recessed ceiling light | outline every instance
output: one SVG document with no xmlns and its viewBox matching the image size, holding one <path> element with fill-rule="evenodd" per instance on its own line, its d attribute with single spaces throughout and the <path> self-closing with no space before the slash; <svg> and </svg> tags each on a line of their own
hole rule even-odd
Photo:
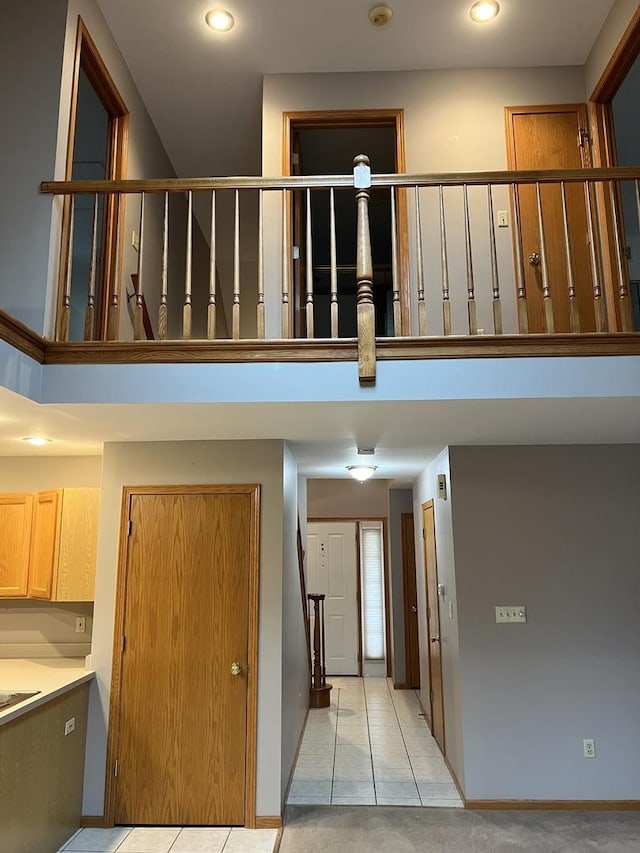
<svg viewBox="0 0 640 853">
<path fill-rule="evenodd" d="M 206 13 L 205 19 L 208 26 L 218 32 L 226 32 L 232 29 L 234 25 L 234 19 L 229 11 L 222 9 L 213 9 Z"/>
<path fill-rule="evenodd" d="M 391 8 L 385 5 L 377 5 L 370 10 L 369 15 L 369 19 L 372 25 L 378 27 L 384 27 L 390 22 L 393 15 L 393 12 Z"/>
<path fill-rule="evenodd" d="M 22 440 L 33 446 L 40 447 L 38 446 L 43 446 L 49 443 L 52 443 L 52 439 L 43 437 L 30 436 L 28 437 L 24 437 Z"/>
<path fill-rule="evenodd" d="M 486 22 L 496 17 L 500 10 L 499 3 L 495 0 L 479 0 L 479 2 L 474 3 L 470 10 L 470 15 L 473 21 L 481 23 Z"/>
<path fill-rule="evenodd" d="M 352 465 L 346 467 L 352 477 L 362 483 L 367 480 L 373 475 L 377 468 L 377 466 Z"/>
</svg>

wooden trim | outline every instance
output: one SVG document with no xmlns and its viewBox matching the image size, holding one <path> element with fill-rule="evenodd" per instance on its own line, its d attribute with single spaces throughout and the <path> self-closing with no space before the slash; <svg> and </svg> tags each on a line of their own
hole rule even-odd
<svg viewBox="0 0 640 853">
<path fill-rule="evenodd" d="M 135 495 L 230 494 L 247 494 L 251 497 L 253 520 L 251 531 L 251 549 L 249 559 L 249 596 L 247 714 L 245 809 L 245 827 L 256 828 L 256 782 L 258 661 L 259 576 L 260 484 L 245 484 L 215 485 L 143 485 L 123 488 L 116 600 L 107 754 L 105 801 L 105 820 L 109 826 L 114 825 L 115 811 L 115 788 L 113 768 L 117 754 L 120 717 L 121 683 L 121 639 L 124 629 L 129 537 L 128 533 L 131 498 Z"/>
<path fill-rule="evenodd" d="M 282 816 L 256 816 L 255 821 L 254 828 L 259 829 L 281 829 L 283 825 Z"/>
<path fill-rule="evenodd" d="M 406 690 L 411 689 L 409 684 L 405 681 L 406 682 L 394 682 L 393 686 L 395 691 L 396 690 Z"/>
<path fill-rule="evenodd" d="M 456 773 L 454 769 L 450 763 L 446 755 L 443 755 L 444 762 L 450 774 L 457 789 L 461 799 L 464 805 L 466 806 L 466 799 L 461 785 L 459 781 Z"/>
<path fill-rule="evenodd" d="M 46 352 L 46 340 L 25 325 L 5 312 L 0 309 L 0 340 L 3 340 L 12 346 L 41 364 L 44 364 Z"/>
<path fill-rule="evenodd" d="M 603 72 L 590 97 L 591 102 L 609 102 L 614 97 L 640 53 L 640 6 L 629 23 L 620 41 Z"/>
<path fill-rule="evenodd" d="M 426 541 L 424 522 L 424 510 L 433 509 L 434 548 L 436 563 L 435 567 L 436 579 L 436 585 L 438 581 L 437 550 L 435 544 L 436 534 L 435 499 L 429 499 L 421 504 L 420 523 L 422 532 L 425 590 L 425 599 L 427 608 L 430 609 L 433 605 L 429 598 L 429 587 L 427 573 L 427 564 Z M 429 620 L 428 614 L 426 620 L 426 653 L 429 676 L 429 693 L 430 697 L 429 708 L 429 727 L 435 740 L 433 721 L 434 717 L 433 708 L 433 686 L 430 649 L 431 639 Z M 443 742 L 441 752 L 446 763 L 447 760 L 446 715 L 442 658 L 442 647 L 440 653 L 440 681 L 442 697 L 442 720 Z M 442 628 L 440 610 L 440 602 L 437 600 L 438 616 L 438 623 L 441 636 Z M 436 742 L 440 750 L 440 745 Z"/>
<path fill-rule="evenodd" d="M 105 815 L 82 815 L 80 818 L 80 828 L 104 828 L 110 825 L 105 820 Z"/>
<path fill-rule="evenodd" d="M 465 800 L 465 808 L 473 810 L 583 810 L 606 811 L 633 811 L 640 810 L 640 800 L 472 800 Z"/>
</svg>

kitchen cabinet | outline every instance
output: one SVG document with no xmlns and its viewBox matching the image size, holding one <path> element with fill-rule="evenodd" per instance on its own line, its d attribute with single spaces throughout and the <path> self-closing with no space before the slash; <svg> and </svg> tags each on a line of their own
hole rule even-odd
<svg viewBox="0 0 640 853">
<path fill-rule="evenodd" d="M 0 494 L 0 598 L 23 597 L 27 594 L 28 575 L 33 499 L 32 494 Z"/>
<path fill-rule="evenodd" d="M 34 497 L 27 593 L 28 597 L 57 601 L 93 601 L 97 538 L 99 490 L 95 488 L 65 488 L 39 493 Z"/>
</svg>

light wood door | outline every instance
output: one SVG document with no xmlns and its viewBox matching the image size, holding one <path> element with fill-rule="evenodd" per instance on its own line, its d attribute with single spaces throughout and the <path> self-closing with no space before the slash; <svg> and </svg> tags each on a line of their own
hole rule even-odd
<svg viewBox="0 0 640 853">
<path fill-rule="evenodd" d="M 36 494 L 34 500 L 33 519 L 29 565 L 28 597 L 51 600 L 55 572 L 57 564 L 59 542 L 60 522 L 59 508 L 61 497 L 61 490 L 53 490 Z"/>
<path fill-rule="evenodd" d="M 443 753 L 445 752 L 444 711 L 442 676 L 441 641 L 438 587 L 437 560 L 435 538 L 435 524 L 433 503 L 430 501 L 422 506 L 425 567 L 427 598 L 428 652 L 430 667 L 430 689 L 432 732 L 434 737 Z"/>
<path fill-rule="evenodd" d="M 404 606 L 405 642 L 405 678 L 406 686 L 413 689 L 420 688 L 420 683 L 417 595 L 416 582 L 414 527 L 413 514 L 404 512 L 401 516 Z"/>
<path fill-rule="evenodd" d="M 93 601 L 94 595 L 99 501 L 99 488 L 65 488 L 62 493 L 60 537 L 55 594 L 55 601 Z"/>
<path fill-rule="evenodd" d="M 250 572 L 256 559 L 257 522 L 257 486 L 240 493 L 135 494 L 131 496 L 131 525 L 125 583 L 124 650 L 121 660 L 115 801 L 116 824 L 241 825 L 245 822 L 245 768 L 247 756 Z"/>
<path fill-rule="evenodd" d="M 355 522 L 314 522 L 307 525 L 308 568 L 308 592 L 325 594 L 325 667 L 328 675 L 355 675 L 359 674 L 358 659 L 359 655 L 358 572 Z"/>
<path fill-rule="evenodd" d="M 0 597 L 5 598 L 27 596 L 28 572 L 32 517 L 33 498 L 31 494 L 0 494 Z"/>
<path fill-rule="evenodd" d="M 519 170 L 578 169 L 590 166 L 590 156 L 587 130 L 588 126 L 586 105 L 556 105 L 548 107 L 508 107 L 506 111 L 508 144 L 509 168 Z M 541 199 L 549 285 L 553 308 L 554 332 L 571 332 L 568 275 L 561 189 L 557 184 L 541 184 Z M 566 184 L 568 221 L 572 255 L 573 273 L 581 332 L 595 331 L 595 315 L 586 201 L 583 184 Z M 535 256 L 543 257 L 535 186 L 523 186 L 518 189 L 514 202 L 519 208 L 529 330 L 533 334 L 547 331 L 544 312 L 542 262 L 535 264 Z"/>
</svg>

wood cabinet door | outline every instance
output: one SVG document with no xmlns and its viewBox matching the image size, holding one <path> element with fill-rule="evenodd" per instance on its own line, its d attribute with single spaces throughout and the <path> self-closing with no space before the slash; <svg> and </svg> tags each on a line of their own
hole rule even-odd
<svg viewBox="0 0 640 853">
<path fill-rule="evenodd" d="M 94 601 L 94 593 L 99 501 L 99 488 L 64 488 L 62 495 L 62 502 L 59 551 L 55 589 L 55 601 Z"/>
<path fill-rule="evenodd" d="M 33 521 L 29 562 L 29 572 L 28 597 L 51 600 L 54 574 L 57 561 L 59 538 L 59 510 L 61 494 L 59 489 L 40 493 L 35 496 L 33 514 Z"/>
<path fill-rule="evenodd" d="M 6 598 L 26 596 L 32 519 L 33 496 L 29 494 L 1 494 L 0 499 L 0 597 Z"/>
</svg>

